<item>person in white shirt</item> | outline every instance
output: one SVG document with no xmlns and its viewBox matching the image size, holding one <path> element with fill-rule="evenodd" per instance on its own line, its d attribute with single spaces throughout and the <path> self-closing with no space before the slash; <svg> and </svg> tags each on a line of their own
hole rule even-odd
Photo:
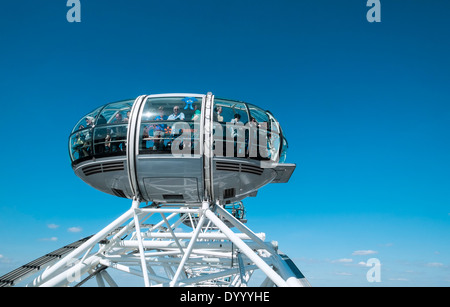
<svg viewBox="0 0 450 307">
<path fill-rule="evenodd" d="M 185 117 L 184 113 L 180 112 L 179 113 L 179 108 L 180 107 L 176 106 L 173 108 L 173 112 L 168 118 L 168 120 L 184 120 L 185 118 Z"/>
</svg>

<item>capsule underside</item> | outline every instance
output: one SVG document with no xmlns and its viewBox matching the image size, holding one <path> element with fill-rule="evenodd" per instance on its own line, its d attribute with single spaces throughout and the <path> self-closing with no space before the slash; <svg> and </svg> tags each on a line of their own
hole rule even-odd
<svg viewBox="0 0 450 307">
<path fill-rule="evenodd" d="M 294 164 L 284 164 L 287 147 L 287 142 L 278 123 L 271 113 L 248 103 L 216 98 L 209 92 L 207 95 L 191 94 L 170 94 L 141 96 L 134 100 L 121 101 L 105 105 L 91 112 L 82 118 L 73 129 L 69 139 L 69 152 L 73 168 L 77 176 L 96 189 L 115 196 L 159 203 L 198 203 L 205 200 L 229 203 L 241 200 L 246 197 L 255 196 L 258 189 L 271 182 L 287 182 L 295 168 Z"/>
</svg>

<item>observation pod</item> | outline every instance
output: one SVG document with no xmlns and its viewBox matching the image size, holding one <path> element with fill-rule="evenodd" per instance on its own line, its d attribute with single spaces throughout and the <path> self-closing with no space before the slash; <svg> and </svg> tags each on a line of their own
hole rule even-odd
<svg viewBox="0 0 450 307">
<path fill-rule="evenodd" d="M 84 181 L 100 191 L 132 200 L 132 206 L 112 222 L 96 233 L 44 255 L 0 277 L 0 287 L 9 287 L 24 283 L 30 287 L 81 286 L 95 280 L 98 286 L 118 286 L 123 281 L 123 274 L 141 279 L 146 287 L 177 286 L 219 287 L 262 286 L 299 287 L 311 285 L 289 257 L 280 251 L 276 241 L 265 241 L 265 234 L 252 232 L 245 224 L 245 209 L 240 201 L 246 197 L 255 196 L 259 188 L 269 183 L 287 182 L 295 168 L 294 164 L 285 164 L 287 143 L 280 126 L 271 113 L 248 103 L 216 98 L 209 92 L 207 95 L 183 94 L 143 95 L 134 100 L 119 101 L 102 106 L 83 117 L 75 126 L 69 138 L 69 151 L 74 171 Z M 109 275 L 115 271 L 120 271 L 120 275 Z"/>
<path fill-rule="evenodd" d="M 93 187 L 103 192 L 120 197 L 158 204 L 196 204 L 206 201 L 223 204 L 235 203 L 249 196 L 256 196 L 258 189 L 267 184 L 287 182 L 295 168 L 294 164 L 285 164 L 287 144 L 279 123 L 270 112 L 245 102 L 216 98 L 209 92 L 205 95 L 197 94 L 173 94 L 143 95 L 134 100 L 127 100 L 107 104 L 96 109 L 85 116 L 75 125 L 69 138 L 69 151 L 73 169 L 77 176 Z"/>
</svg>

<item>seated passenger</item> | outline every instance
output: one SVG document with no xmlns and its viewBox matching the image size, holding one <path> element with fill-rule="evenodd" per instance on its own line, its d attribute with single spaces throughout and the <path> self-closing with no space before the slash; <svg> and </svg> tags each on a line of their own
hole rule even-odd
<svg viewBox="0 0 450 307">
<path fill-rule="evenodd" d="M 105 138 L 105 152 L 109 152 L 111 149 L 111 138 L 110 134 L 107 134 Z"/>
<path fill-rule="evenodd" d="M 84 134 L 84 143 L 82 148 L 83 156 L 90 156 L 92 153 L 91 149 L 92 141 L 92 129 L 88 129 L 90 130 L 83 131 L 82 134 Z M 93 128 L 94 126 L 94 117 L 90 116 L 87 116 L 85 120 L 86 122 L 86 128 Z M 81 130 L 81 125 L 80 128 Z"/>
<path fill-rule="evenodd" d="M 179 114 L 179 108 L 180 107 L 176 106 L 173 108 L 173 112 L 168 118 L 168 120 L 184 120 L 185 118 L 185 117 L 184 113 L 180 112 Z"/>
<path fill-rule="evenodd" d="M 145 125 L 143 129 L 143 133 L 141 143 L 141 149 L 147 149 L 147 141 L 150 137 L 149 133 L 150 127 L 149 125 Z"/>
<path fill-rule="evenodd" d="M 94 153 L 95 155 L 104 154 L 107 150 L 106 146 L 107 128 L 102 125 L 107 125 L 107 121 L 105 118 L 102 114 L 100 114 L 97 120 L 96 127 L 94 134 Z"/>
<path fill-rule="evenodd" d="M 122 140 L 126 139 L 127 135 L 127 128 L 124 126 L 118 126 L 116 127 L 112 127 L 109 132 L 109 138 L 107 135 L 107 139 L 111 140 L 111 150 L 114 152 L 121 151 L 125 151 L 126 149 L 125 142 L 120 140 Z M 117 113 L 114 120 L 111 124 L 117 124 L 124 123 L 122 116 L 122 114 L 118 113 Z"/>
<path fill-rule="evenodd" d="M 73 154 L 78 153 L 78 159 L 84 157 L 86 157 L 91 155 L 91 146 L 92 138 L 89 130 L 84 130 L 86 131 L 81 131 L 76 134 L 76 137 L 72 146 Z M 86 128 L 82 125 L 80 125 L 79 128 L 80 130 Z"/>
<path fill-rule="evenodd" d="M 167 125 L 163 124 L 159 124 L 154 126 L 154 133 L 153 133 L 155 140 L 154 138 L 154 143 L 153 150 L 163 150 L 164 148 L 164 142 L 165 130 L 167 126 Z M 158 121 L 167 120 L 167 116 L 164 115 L 164 109 L 161 105 L 158 109 L 159 113 L 159 115 L 155 117 L 154 121 L 155 120 Z"/>
<path fill-rule="evenodd" d="M 252 127 L 257 127 L 261 126 L 259 124 L 254 117 L 251 116 L 250 119 L 250 123 L 248 124 Z"/>
<path fill-rule="evenodd" d="M 195 105 L 194 108 L 194 114 L 192 116 L 191 120 L 195 121 L 200 120 L 201 111 L 199 110 L 197 105 Z"/>
<path fill-rule="evenodd" d="M 240 121 L 241 117 L 240 114 L 236 114 L 238 113 L 234 114 L 234 118 L 231 120 L 231 124 L 239 126 L 240 125 L 245 125 Z M 233 137 L 237 137 L 239 132 L 240 128 L 232 128 L 232 135 Z"/>
<path fill-rule="evenodd" d="M 234 149 L 235 153 L 234 156 L 236 157 L 240 157 L 244 155 L 245 155 L 245 130 L 243 122 L 240 121 L 241 117 L 240 114 L 236 113 L 231 121 L 232 126 L 231 127 L 231 136 L 233 137 L 234 141 Z"/>
<path fill-rule="evenodd" d="M 73 143 L 72 148 L 73 154 L 77 153 L 78 154 L 78 158 L 80 158 L 84 156 L 84 152 L 82 150 L 84 146 L 85 140 L 85 135 L 82 133 L 84 132 L 78 132 L 73 140 Z M 79 130 L 83 129 L 84 127 L 85 126 L 81 125 L 79 126 Z"/>
<path fill-rule="evenodd" d="M 222 111 L 222 107 L 220 106 L 216 106 L 218 107 L 215 107 L 213 116 L 213 120 L 219 122 L 223 122 L 224 120 L 223 116 L 221 115 Z"/>
<path fill-rule="evenodd" d="M 257 157 L 258 149 L 258 142 L 259 136 L 258 129 L 260 125 L 256 120 L 255 118 L 251 116 L 248 125 L 248 135 L 246 135 L 246 147 L 247 145 L 246 153 L 247 157 L 255 158 Z"/>
<path fill-rule="evenodd" d="M 199 123 L 201 116 L 201 112 L 197 104 L 194 107 L 194 113 L 192 116 L 191 120 L 194 121 L 193 129 L 191 129 L 192 135 L 191 146 L 192 144 L 192 149 L 197 150 L 196 154 L 197 153 L 199 153 L 200 145 L 199 147 L 200 130 Z"/>
<path fill-rule="evenodd" d="M 90 116 L 87 116 L 85 120 L 86 122 L 86 127 L 93 127 L 94 125 L 94 117 Z"/>
<path fill-rule="evenodd" d="M 122 120 L 125 122 L 129 122 L 130 114 L 132 112 L 128 111 L 127 110 L 126 116 L 127 117 Z"/>
</svg>

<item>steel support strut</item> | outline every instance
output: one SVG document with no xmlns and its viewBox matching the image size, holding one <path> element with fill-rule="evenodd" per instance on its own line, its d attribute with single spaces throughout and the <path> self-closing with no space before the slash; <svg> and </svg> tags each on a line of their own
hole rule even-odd
<svg viewBox="0 0 450 307">
<path fill-rule="evenodd" d="M 212 205 L 206 201 L 200 204 L 160 207 L 156 205 L 142 206 L 135 198 L 130 209 L 116 220 L 54 264 L 42 269 L 41 275 L 29 282 L 27 286 L 80 286 L 94 282 L 99 286 L 115 286 L 120 285 L 115 277 L 120 272 L 139 277 L 143 286 L 240 286 L 253 285 L 300 286 L 309 285 L 304 277 L 287 256 L 279 254 L 277 244 L 265 242 L 265 235 L 253 232 L 218 203 Z M 253 274 L 256 270 L 262 272 L 265 277 L 262 281 Z"/>
</svg>

